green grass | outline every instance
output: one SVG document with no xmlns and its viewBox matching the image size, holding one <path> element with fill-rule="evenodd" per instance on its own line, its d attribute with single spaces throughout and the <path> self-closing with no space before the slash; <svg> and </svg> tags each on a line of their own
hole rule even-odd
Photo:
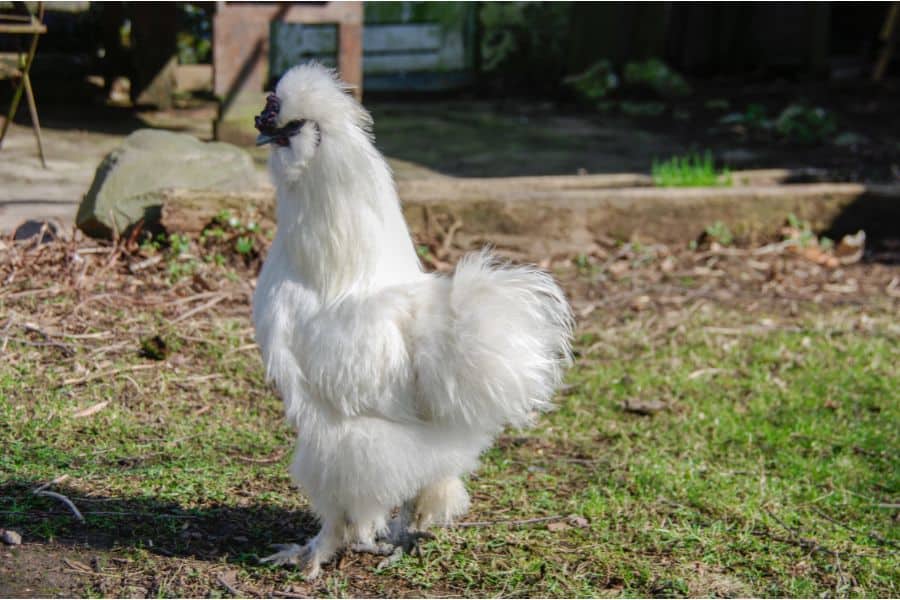
<svg viewBox="0 0 900 600">
<path fill-rule="evenodd" d="M 640 327 L 623 329 L 612 344 L 594 346 L 597 336 L 587 326 L 577 346 L 581 354 L 558 410 L 543 417 L 534 430 L 505 432 L 468 484 L 474 500 L 467 521 L 502 521 L 555 515 L 584 517 L 586 528 L 570 521 L 439 530 L 421 554 L 379 572 L 374 561 L 354 557 L 311 587 L 295 572 L 256 565 L 255 556 L 267 552 L 269 543 L 308 535 L 314 528 L 286 474 L 292 433 L 282 422 L 280 402 L 263 382 L 257 353 L 245 349 L 249 335 L 245 319 L 212 320 L 204 336 L 148 319 L 147 329 L 158 328 L 172 349 L 168 364 L 139 357 L 139 337 L 132 352 L 120 354 L 110 370 L 152 364 L 83 385 L 59 385 L 74 374 L 72 361 L 9 342 L 18 360 L 0 362 L 0 521 L 23 532 L 28 543 L 39 539 L 63 545 L 86 535 L 104 557 L 128 557 L 132 575 L 86 581 L 80 595 L 121 595 L 139 583 L 153 596 L 220 594 L 213 573 L 236 568 L 240 589 L 272 590 L 291 585 L 318 595 L 400 594 L 491 596 L 898 596 L 897 502 L 900 491 L 900 390 L 898 333 L 890 315 L 871 316 L 868 330 L 854 327 L 858 315 L 830 313 L 759 330 L 742 320 L 741 315 L 699 311 L 661 343 L 649 344 Z M 64 474 L 70 479 L 53 488 L 71 497 L 86 515 L 87 525 L 76 525 L 58 501 L 30 494 L 32 487 Z M 662 400 L 667 408 L 650 416 L 627 412 L 624 403 Z M 107 399 L 111 404 L 91 417 L 75 418 L 72 413 Z M 742 325 L 729 334 L 709 329 L 724 322 Z"/>
<path fill-rule="evenodd" d="M 664 161 L 653 161 L 651 171 L 654 184 L 659 187 L 693 187 L 716 186 L 730 186 L 732 182 L 730 173 L 728 169 L 716 170 L 711 152 L 707 151 L 702 157 L 695 153 L 687 156 L 673 157 Z"/>
<path fill-rule="evenodd" d="M 235 350 L 243 338 L 235 335 L 237 323 L 222 322 L 207 344 L 187 346 L 175 341 L 173 355 L 216 367 L 215 373 L 141 358 L 137 341 L 132 356 L 122 357 L 108 368 L 114 375 L 82 385 L 62 385 L 72 374 L 67 365 L 5 364 L 0 369 L 0 417 L 5 451 L 0 457 L 0 473 L 10 481 L 35 482 L 48 480 L 64 473 L 76 480 L 91 482 L 85 492 L 95 491 L 118 498 L 152 497 L 155 503 L 175 503 L 185 508 L 203 507 L 225 501 L 234 494 L 234 479 L 248 470 L 235 456 L 265 456 L 283 450 L 292 438 L 286 427 L 281 426 L 280 404 L 263 382 L 256 355 Z M 88 418 L 72 417 L 78 411 L 107 400 L 109 405 Z M 281 469 L 257 468 L 256 476 L 275 476 L 281 482 L 286 481 Z M 165 338 L 177 341 L 177 332 L 168 331 Z M 130 372 L 133 367 L 147 368 Z"/>
<path fill-rule="evenodd" d="M 637 361 L 617 360 L 581 366 L 572 377 L 576 387 L 560 408 L 518 444 L 491 452 L 473 488 L 508 515 L 575 514 L 588 518 L 589 528 L 550 532 L 543 528 L 501 530 L 495 537 L 469 530 L 446 538 L 427 556 L 435 562 L 408 566 L 407 575 L 423 586 L 446 577 L 463 588 L 504 589 L 504 595 L 592 596 L 609 593 L 629 595 L 715 595 L 816 596 L 826 594 L 896 596 L 898 580 L 896 509 L 879 508 L 900 492 L 898 462 L 900 379 L 893 371 L 899 357 L 895 337 L 867 336 L 811 328 L 793 332 L 769 332 L 735 340 L 708 338 L 695 329 L 684 339 L 648 352 Z M 620 408 L 629 399 L 664 400 L 670 409 L 650 417 L 630 414 Z M 455 563 L 447 566 L 446 555 L 462 545 L 478 550 L 457 553 Z M 486 558 L 508 566 L 485 568 Z"/>
</svg>

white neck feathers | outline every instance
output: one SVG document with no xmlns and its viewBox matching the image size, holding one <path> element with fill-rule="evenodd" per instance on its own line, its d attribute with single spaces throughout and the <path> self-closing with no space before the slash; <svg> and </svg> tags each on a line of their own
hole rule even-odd
<svg viewBox="0 0 900 600">
<path fill-rule="evenodd" d="M 322 301 L 328 303 L 339 300 L 347 295 L 413 279 L 421 275 L 421 269 L 402 214 L 389 167 L 364 132 L 354 126 L 344 131 L 333 131 L 325 138 L 308 164 L 293 168 L 273 159 L 271 164 L 278 186 L 278 237 L 284 244 L 291 261 L 303 281 L 318 292 Z"/>
</svg>

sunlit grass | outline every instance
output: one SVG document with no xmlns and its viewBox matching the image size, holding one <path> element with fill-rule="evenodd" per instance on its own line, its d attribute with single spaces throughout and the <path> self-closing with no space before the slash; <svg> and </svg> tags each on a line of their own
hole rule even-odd
<svg viewBox="0 0 900 600">
<path fill-rule="evenodd" d="M 730 186 L 732 182 L 730 171 L 726 168 L 716 170 L 712 154 L 709 150 L 702 157 L 696 153 L 680 157 L 676 156 L 666 160 L 654 161 L 651 170 L 652 177 L 655 185 L 659 187 L 694 187 L 717 186 Z"/>
<path fill-rule="evenodd" d="M 474 596 L 751 596 L 896 595 L 900 530 L 889 507 L 900 491 L 899 437 L 900 380 L 894 367 L 900 360 L 895 329 L 876 315 L 869 331 L 860 331 L 838 316 L 738 334 L 709 334 L 706 327 L 725 321 L 738 326 L 741 316 L 716 312 L 695 315 L 665 342 L 648 345 L 623 333 L 619 344 L 589 353 L 590 333 L 577 344 L 581 355 L 557 410 L 542 418 L 535 430 L 505 432 L 468 483 L 474 501 L 465 521 L 494 522 L 560 515 L 555 524 L 495 525 L 439 530 L 422 552 L 382 571 L 356 558 L 339 571 L 329 567 L 315 594 L 410 593 Z M 247 344 L 242 321 L 222 321 L 211 330 L 206 343 L 176 343 L 176 363 L 79 386 L 59 385 L 70 373 L 66 364 L 46 365 L 39 352 L 9 344 L 20 359 L 0 364 L 0 497 L 4 525 L 22 530 L 27 541 L 66 539 L 76 531 L 100 532 L 119 541 L 111 555 L 131 557 L 133 572 L 174 573 L 177 563 L 213 545 L 221 560 L 190 560 L 195 579 L 155 590 L 158 595 L 195 595 L 225 559 L 248 586 L 306 585 L 297 573 L 256 564 L 255 557 L 268 551 L 268 544 L 315 531 L 286 475 L 292 434 L 282 421 L 279 402 L 264 384 L 257 354 L 240 350 Z M 31 487 L 64 474 L 70 479 L 54 488 L 71 496 L 84 511 L 88 524 L 79 527 L 59 502 L 30 494 Z M 665 408 L 652 415 L 633 414 L 622 407 L 634 400 L 663 402 Z M 111 404 L 88 418 L 73 418 L 72 413 L 107 399 Z M 135 351 L 114 367 L 147 363 Z M 171 340 L 179 331 L 162 329 Z"/>
</svg>

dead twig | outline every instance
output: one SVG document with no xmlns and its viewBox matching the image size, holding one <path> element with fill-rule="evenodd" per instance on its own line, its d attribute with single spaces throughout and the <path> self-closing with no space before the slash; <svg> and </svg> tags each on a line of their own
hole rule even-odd
<svg viewBox="0 0 900 600">
<path fill-rule="evenodd" d="M 262 464 L 269 464 L 278 462 L 284 457 L 287 452 L 287 449 L 276 452 L 273 456 L 265 458 L 257 458 L 239 455 L 234 457 L 241 461 L 249 463 Z"/>
<path fill-rule="evenodd" d="M 782 526 L 791 536 L 789 539 L 774 535 L 768 532 L 762 532 L 768 537 L 773 540 L 798 546 L 807 550 L 811 553 L 819 552 L 839 559 L 840 553 L 824 546 L 814 539 L 801 537 L 794 529 L 790 527 L 774 514 L 766 509 L 766 513 Z M 846 552 L 845 555 L 850 555 Z"/>
<path fill-rule="evenodd" d="M 529 519 L 518 519 L 487 521 L 465 522 L 454 523 L 444 527 L 451 529 L 458 528 L 483 527 L 488 527 L 498 525 L 520 526 L 525 525 L 553 521 L 563 520 L 565 517 L 561 515 L 553 515 L 555 516 L 533 518 Z"/>
<path fill-rule="evenodd" d="M 701 368 L 691 373 L 687 376 L 687 380 L 692 380 L 696 379 L 705 375 L 715 375 L 726 371 L 726 369 L 718 368 Z"/>
<path fill-rule="evenodd" d="M 443 237 L 440 250 L 442 255 L 441 258 L 445 259 L 449 256 L 454 237 L 456 233 L 463 225 L 463 221 L 457 217 L 453 223 L 449 227 L 443 235 Z"/>
<path fill-rule="evenodd" d="M 229 582 L 228 582 L 224 573 L 218 573 L 217 578 L 218 582 L 226 588 L 228 592 L 237 597 L 247 597 L 247 594 L 241 591 Z"/>
<path fill-rule="evenodd" d="M 75 571 L 87 574 L 94 574 L 93 569 L 81 562 L 73 559 L 63 558 L 63 562 L 71 569 Z"/>
<path fill-rule="evenodd" d="M 7 322 L 2 331 L 3 339 L 1 344 L 0 342 L 0 353 L 5 352 L 9 338 L 8 333 L 14 321 L 11 316 L 7 321 Z"/>
<path fill-rule="evenodd" d="M 83 377 L 67 379 L 62 382 L 62 386 L 71 385 L 78 385 L 102 378 L 109 377 L 122 373 L 155 368 L 158 365 L 152 364 L 148 364 L 146 365 L 134 365 L 106 372 L 98 372 L 96 371 Z"/>
<path fill-rule="evenodd" d="M 187 519 L 197 519 L 201 517 L 184 514 L 162 513 L 142 512 L 130 511 L 89 511 L 87 514 L 91 516 L 133 516 L 153 518 Z"/>
<path fill-rule="evenodd" d="M 851 527 L 835 519 L 826 513 L 812 506 L 813 511 L 823 518 L 836 525 L 859 536 L 867 537 L 875 541 L 881 545 L 891 546 L 896 548 L 900 548 L 900 545 L 890 540 L 886 539 L 874 532 L 869 532 L 867 533 Z"/>
<path fill-rule="evenodd" d="M 79 522 L 84 523 L 85 520 L 82 514 L 70 499 L 63 495 L 58 493 L 44 490 L 34 491 L 33 494 L 40 496 L 47 496 L 58 500 L 64 503 L 70 510 Z"/>
<path fill-rule="evenodd" d="M 110 401 L 102 401 L 82 410 L 72 414 L 72 417 L 77 418 L 81 418 L 90 416 L 100 411 L 104 408 L 109 405 Z"/>
<path fill-rule="evenodd" d="M 75 350 L 68 345 L 54 340 L 52 338 L 53 336 L 45 331 L 37 325 L 33 323 L 26 323 L 22 325 L 26 331 L 36 333 L 42 337 L 45 341 L 45 345 L 55 347 L 61 350 L 65 356 L 70 357 L 75 355 Z"/>
<path fill-rule="evenodd" d="M 198 313 L 209 309 L 231 296 L 228 294 L 221 294 L 211 300 L 180 315 L 171 321 L 171 325 L 189 318 Z"/>
<path fill-rule="evenodd" d="M 34 295 L 56 295 L 63 291 L 59 286 L 54 286 L 49 288 L 44 288 L 30 289 L 12 293 L 0 295 L 0 296 L 7 300 L 12 300 Z"/>
<path fill-rule="evenodd" d="M 130 264 L 128 268 L 131 273 L 136 273 L 140 271 L 155 265 L 163 260 L 163 255 L 157 254 L 139 262 Z"/>
<path fill-rule="evenodd" d="M 53 485 L 56 485 L 65 481 L 70 478 L 68 474 L 63 474 L 50 481 L 39 486 L 33 490 L 33 493 L 37 493 L 46 489 Z"/>
</svg>

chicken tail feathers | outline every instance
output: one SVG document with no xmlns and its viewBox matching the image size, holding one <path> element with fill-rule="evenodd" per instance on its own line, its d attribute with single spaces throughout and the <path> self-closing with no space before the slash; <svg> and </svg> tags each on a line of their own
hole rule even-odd
<svg viewBox="0 0 900 600">
<path fill-rule="evenodd" d="M 550 409 L 553 394 L 561 382 L 564 369 L 571 361 L 571 341 L 574 319 L 563 292 L 550 275 L 536 268 L 506 264 L 485 251 L 468 255 L 461 260 L 451 280 L 441 280 L 441 292 L 447 294 L 443 302 L 433 302 L 429 305 L 445 309 L 420 321 L 432 325 L 421 337 L 417 346 L 416 369 L 420 403 L 431 419 L 456 421 L 496 429 L 508 424 L 523 426 L 531 422 L 536 412 Z"/>
</svg>

